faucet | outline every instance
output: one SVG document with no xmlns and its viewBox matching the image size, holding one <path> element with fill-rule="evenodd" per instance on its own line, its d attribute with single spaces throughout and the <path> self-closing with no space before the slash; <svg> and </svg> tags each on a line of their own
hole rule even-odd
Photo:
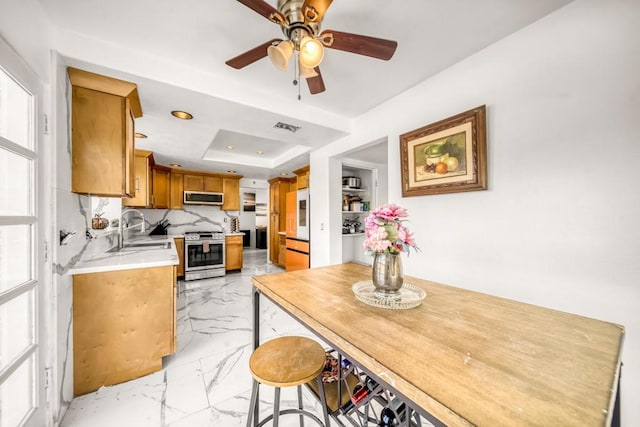
<svg viewBox="0 0 640 427">
<path fill-rule="evenodd" d="M 121 211 L 121 217 L 119 223 L 118 245 L 118 249 L 122 249 L 124 245 L 124 231 L 134 227 L 140 226 L 140 232 L 143 233 L 145 232 L 145 219 L 143 213 L 136 209 L 131 208 Z M 130 212 L 134 212 L 138 214 L 141 218 L 141 222 L 138 224 L 123 226 L 125 215 Z"/>
</svg>

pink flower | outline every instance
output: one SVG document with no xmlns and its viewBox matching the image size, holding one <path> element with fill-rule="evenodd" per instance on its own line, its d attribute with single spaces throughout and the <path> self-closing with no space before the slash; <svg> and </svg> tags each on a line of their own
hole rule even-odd
<svg viewBox="0 0 640 427">
<path fill-rule="evenodd" d="M 375 253 L 379 253 L 388 252 L 393 254 L 397 254 L 403 252 L 409 252 L 410 248 L 418 249 L 412 234 L 402 223 L 402 219 L 408 216 L 406 209 L 394 204 L 388 204 L 375 209 L 365 220 L 365 234 L 366 238 L 363 245 L 366 250 Z"/>
</svg>

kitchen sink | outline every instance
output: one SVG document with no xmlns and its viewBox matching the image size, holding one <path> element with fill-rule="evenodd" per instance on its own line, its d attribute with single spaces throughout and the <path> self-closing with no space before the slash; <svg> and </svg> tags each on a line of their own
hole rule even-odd
<svg viewBox="0 0 640 427">
<path fill-rule="evenodd" d="M 141 242 L 132 242 L 124 244 L 123 248 L 114 247 L 107 252 L 113 252 L 138 250 L 157 249 L 171 249 L 172 242 L 162 242 L 146 241 Z"/>
</svg>

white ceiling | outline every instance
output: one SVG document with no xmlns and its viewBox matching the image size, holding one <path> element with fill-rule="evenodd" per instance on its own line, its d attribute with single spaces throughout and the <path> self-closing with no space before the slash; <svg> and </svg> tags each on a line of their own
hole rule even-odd
<svg viewBox="0 0 640 427">
<path fill-rule="evenodd" d="M 321 66 L 326 92 L 310 96 L 305 82 L 298 86 L 293 86 L 294 71 L 284 72 L 276 70 L 267 57 L 239 71 L 226 66 L 225 61 L 271 39 L 283 37 L 279 27 L 237 1 L 231 0 L 185 0 L 180 2 L 165 0 L 40 0 L 56 29 L 54 45 L 68 65 L 137 83 L 144 116 L 136 121 L 136 130 L 149 136 L 136 141 L 137 147 L 152 150 L 158 164 L 178 163 L 187 168 L 225 172 L 230 169 L 253 179 L 267 179 L 307 164 L 309 151 L 332 142 L 349 133 L 352 119 L 476 52 L 570 2 L 566 0 L 405 0 L 398 2 L 383 0 L 335 0 L 325 15 L 322 28 L 396 40 L 399 48 L 389 62 L 327 48 Z M 181 121 L 168 114 L 175 109 L 187 110 L 195 116 L 193 121 Z M 302 127 L 295 133 L 272 127 L 278 121 Z M 268 0 L 269 4 L 276 7 L 276 0 Z"/>
</svg>

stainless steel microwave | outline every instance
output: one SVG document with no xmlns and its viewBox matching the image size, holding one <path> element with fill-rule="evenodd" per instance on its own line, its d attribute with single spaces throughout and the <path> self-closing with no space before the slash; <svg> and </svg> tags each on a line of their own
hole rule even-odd
<svg viewBox="0 0 640 427">
<path fill-rule="evenodd" d="M 183 203 L 186 204 L 213 205 L 219 206 L 223 205 L 224 197 L 223 193 L 208 192 L 196 191 L 184 191 L 184 198 Z"/>
</svg>

